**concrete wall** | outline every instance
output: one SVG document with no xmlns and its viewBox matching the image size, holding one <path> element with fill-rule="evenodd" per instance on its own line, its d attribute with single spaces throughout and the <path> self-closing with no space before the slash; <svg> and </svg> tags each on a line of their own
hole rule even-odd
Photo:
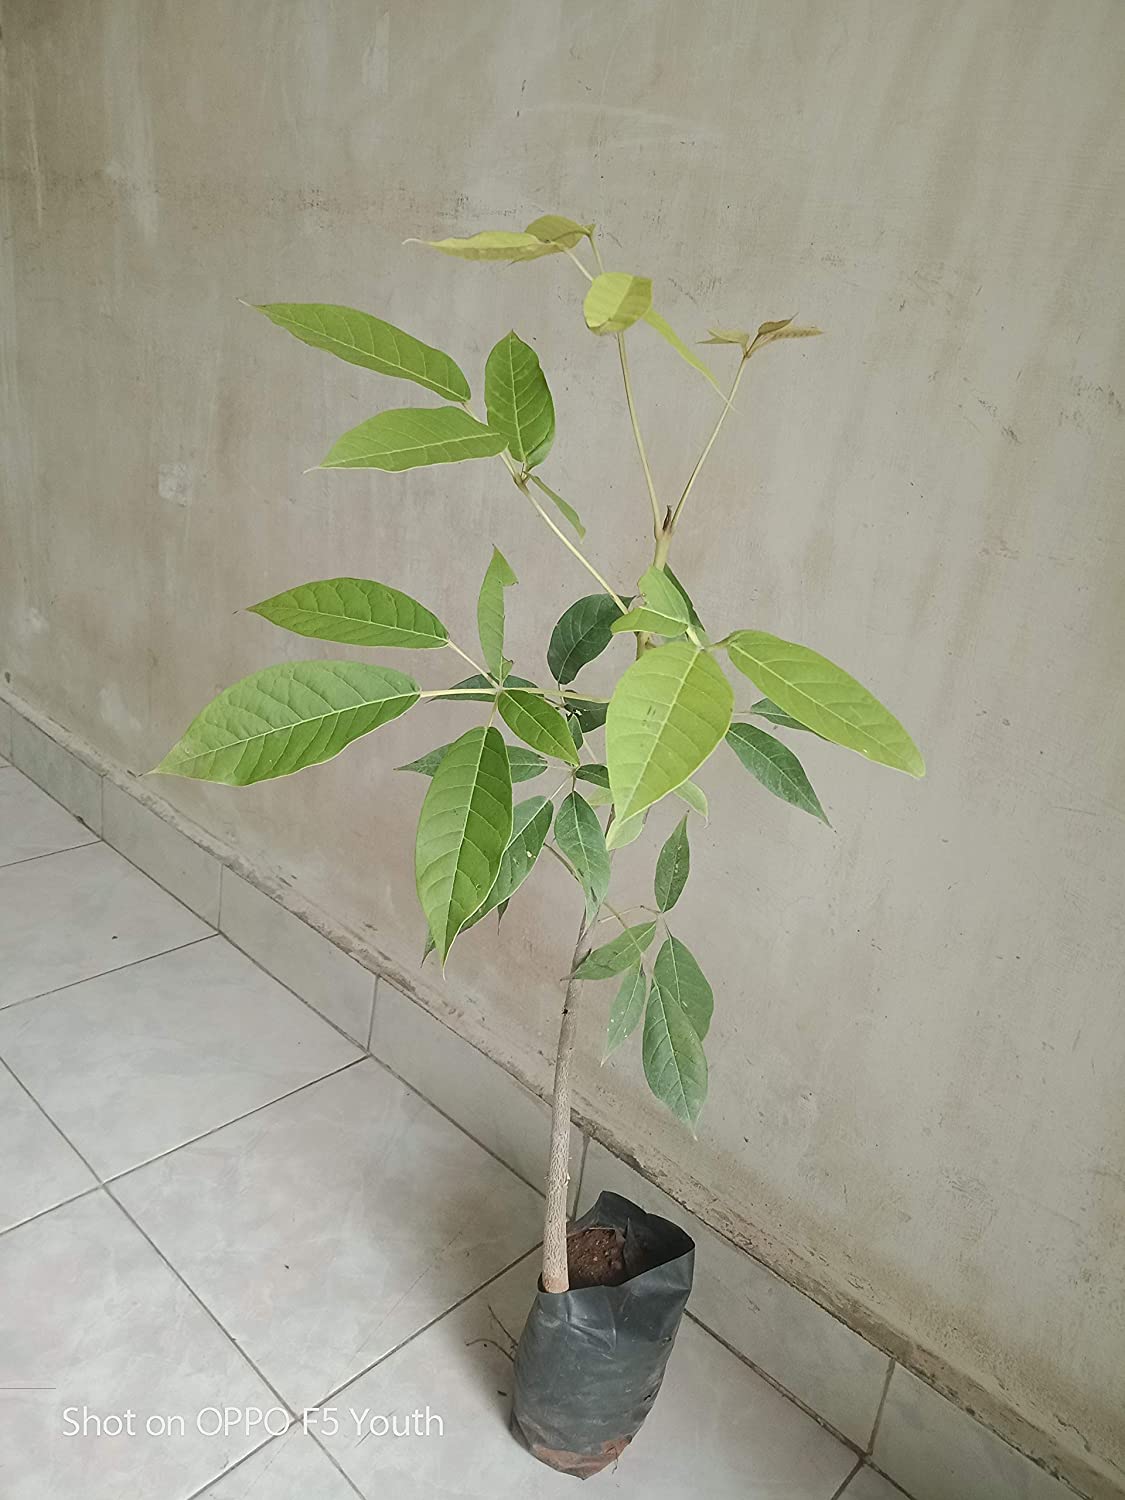
<svg viewBox="0 0 1125 1500">
<path fill-rule="evenodd" d="M 560 438 L 545 473 L 587 516 L 590 550 L 626 585 L 648 561 L 646 509 L 610 344 L 585 333 L 577 272 L 556 260 L 510 269 L 465 266 L 400 244 L 405 237 L 521 224 L 543 210 L 598 220 L 613 264 L 653 275 L 663 312 L 685 333 L 798 312 L 831 336 L 766 352 L 700 486 L 673 560 L 717 630 L 756 624 L 823 649 L 870 683 L 916 733 L 932 772 L 918 784 L 813 741 L 800 747 L 836 832 L 760 794 L 727 756 L 703 773 L 715 816 L 695 838 L 695 875 L 678 924 L 716 983 L 711 1098 L 696 1143 L 647 1097 L 636 1051 L 596 1067 L 608 995 L 588 992 L 581 1108 L 679 1196 L 946 1386 L 1013 1411 L 1110 1477 L 1125 1472 L 1125 1206 L 1122 991 L 1125 717 L 1119 687 L 1125 577 L 1121 361 L 1123 7 L 1115 0 L 931 0 L 841 5 L 832 0 L 587 5 L 326 0 L 3 0 L 1 296 L 2 668 L 12 688 L 129 768 L 148 768 L 216 689 L 266 662 L 316 653 L 238 609 L 293 582 L 355 570 L 410 590 L 471 640 L 477 583 L 496 540 L 523 580 L 509 600 L 517 669 L 539 673 L 547 629 L 585 581 L 492 463 L 384 476 L 302 473 L 343 429 L 415 394 L 301 348 L 234 300 L 329 300 L 367 307 L 450 349 L 477 382 L 486 349 L 511 326 L 536 342 L 556 395 Z M 480 930 L 458 946 L 447 980 L 415 963 L 424 939 L 409 869 L 421 784 L 390 769 L 470 722 L 468 710 L 426 706 L 301 780 L 237 792 L 165 782 L 167 797 L 351 924 L 434 1010 L 542 1088 L 578 904 L 562 872 L 546 864 L 494 936 Z M 715 411 L 708 389 L 643 329 L 632 355 L 659 485 L 673 494 Z M 652 850 L 636 845 L 622 859 L 622 904 L 647 881 Z"/>
</svg>

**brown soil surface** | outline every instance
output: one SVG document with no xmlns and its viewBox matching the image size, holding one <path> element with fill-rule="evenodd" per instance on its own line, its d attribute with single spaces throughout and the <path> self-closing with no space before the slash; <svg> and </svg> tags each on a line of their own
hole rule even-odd
<svg viewBox="0 0 1125 1500">
<path fill-rule="evenodd" d="M 614 1286 L 622 1284 L 632 1274 L 625 1266 L 625 1236 L 619 1231 L 611 1228 L 589 1227 L 569 1233 L 567 1242 L 570 1288 L 575 1289 L 599 1285 Z"/>
</svg>

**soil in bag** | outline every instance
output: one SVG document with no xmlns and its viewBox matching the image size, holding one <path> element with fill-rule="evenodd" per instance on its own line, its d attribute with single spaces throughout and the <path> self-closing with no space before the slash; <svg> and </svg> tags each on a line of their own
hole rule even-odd
<svg viewBox="0 0 1125 1500">
<path fill-rule="evenodd" d="M 512 1431 L 538 1459 L 554 1468 L 583 1479 L 616 1460 L 643 1423 L 657 1395 L 691 1287 L 695 1244 L 681 1228 L 617 1195 L 603 1192 L 591 1210 L 573 1225 L 567 1239 L 571 1289 L 565 1293 L 538 1292 L 516 1352 Z"/>
</svg>

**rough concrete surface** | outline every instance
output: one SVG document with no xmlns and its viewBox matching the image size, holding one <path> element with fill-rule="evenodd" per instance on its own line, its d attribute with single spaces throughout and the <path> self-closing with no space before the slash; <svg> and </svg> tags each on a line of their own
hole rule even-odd
<svg viewBox="0 0 1125 1500">
<path fill-rule="evenodd" d="M 516 670 L 539 673 L 548 626 L 587 583 L 492 462 L 391 475 L 305 472 L 340 433 L 380 407 L 429 398 L 301 347 L 236 300 L 326 300 L 368 308 L 451 350 L 478 387 L 487 348 L 512 326 L 536 344 L 555 392 L 560 434 L 544 475 L 584 511 L 590 551 L 627 587 L 649 560 L 647 509 L 610 342 L 584 330 L 579 276 L 562 257 L 513 268 L 461 265 L 401 241 L 523 223 L 546 210 L 598 221 L 612 265 L 652 275 L 662 311 L 684 335 L 798 312 L 829 336 L 765 352 L 696 492 L 672 558 L 716 632 L 750 624 L 811 644 L 857 672 L 915 731 L 931 773 L 917 784 L 810 739 L 800 749 L 836 831 L 761 794 L 726 754 L 701 774 L 713 803 L 676 928 L 703 959 L 717 991 L 710 1100 L 696 1143 L 647 1096 L 635 1048 L 597 1068 L 607 995 L 588 991 L 581 1108 L 674 1190 L 955 1388 L 976 1385 L 1111 1481 L 1125 1472 L 1125 1131 L 1122 1016 L 1125 715 L 1120 690 L 1125 580 L 1121 156 L 1125 8 L 1117 0 L 621 3 L 366 4 L 361 0 L 2 0 L 0 241 L 1 666 L 12 689 L 134 771 L 151 766 L 215 690 L 273 660 L 350 652 L 289 637 L 240 609 L 297 581 L 357 571 L 409 590 L 471 641 L 478 580 L 497 541 L 522 579 L 508 600 Z M 549 862 L 512 907 L 499 942 L 480 929 L 458 946 L 447 979 L 416 966 L 424 935 L 412 888 L 412 831 L 424 783 L 390 769 L 470 723 L 471 709 L 426 705 L 302 778 L 239 792 L 166 781 L 159 790 L 204 826 L 293 881 L 412 975 L 416 992 L 486 1050 L 544 1086 L 577 895 Z M 672 496 L 713 420 L 716 398 L 648 329 L 630 347 L 658 485 Z M 644 891 L 653 852 L 647 843 L 624 851 L 622 904 Z M 410 659 L 431 686 L 461 674 L 434 653 Z"/>
</svg>

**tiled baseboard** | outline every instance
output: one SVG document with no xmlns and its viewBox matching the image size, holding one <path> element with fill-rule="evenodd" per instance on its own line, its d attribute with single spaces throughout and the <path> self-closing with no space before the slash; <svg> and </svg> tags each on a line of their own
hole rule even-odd
<svg viewBox="0 0 1125 1500">
<path fill-rule="evenodd" d="M 532 1186 L 539 1187 L 549 1128 L 549 1108 L 540 1097 L 328 934 L 332 922 L 307 920 L 300 899 L 189 822 L 136 781 L 19 700 L 0 698 L 0 758 L 9 761 L 200 917 L 210 923 L 353 1041 L 358 1042 Z M 1068 1500 L 1075 1492 L 1092 1500 L 1119 1500 L 1125 1489 L 1082 1465 L 1065 1466 L 1073 1489 L 773 1271 L 710 1228 L 575 1124 L 572 1128 L 572 1201 L 584 1209 L 603 1187 L 621 1191 L 682 1224 L 698 1240 L 697 1277 L 689 1311 L 707 1329 L 854 1447 L 915 1500 Z M 1035 1456 L 1062 1468 L 1049 1436 L 1035 1434 L 1013 1413 L 1009 1426 Z M 974 1389 L 965 1381 L 966 1405 Z"/>
</svg>

